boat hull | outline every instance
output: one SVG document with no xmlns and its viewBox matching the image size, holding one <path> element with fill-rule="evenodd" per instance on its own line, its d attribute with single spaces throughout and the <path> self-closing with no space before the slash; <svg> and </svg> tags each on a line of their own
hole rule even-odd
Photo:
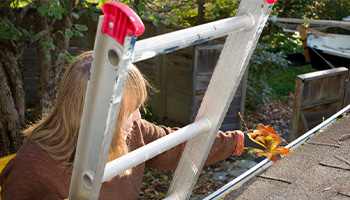
<svg viewBox="0 0 350 200">
<path fill-rule="evenodd" d="M 311 61 L 313 68 L 322 70 L 325 69 L 331 69 L 333 64 L 334 67 L 345 67 L 350 68 L 350 35 L 331 34 L 334 38 L 324 36 L 314 35 L 310 35 L 307 40 L 307 44 Z M 328 64 L 327 61 L 332 64 Z"/>
</svg>

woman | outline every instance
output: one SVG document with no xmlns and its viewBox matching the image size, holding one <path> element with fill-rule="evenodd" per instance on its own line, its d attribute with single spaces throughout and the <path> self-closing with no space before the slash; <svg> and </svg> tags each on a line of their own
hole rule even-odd
<svg viewBox="0 0 350 200">
<path fill-rule="evenodd" d="M 49 114 L 23 132 L 26 137 L 25 142 L 14 159 L 9 162 L 2 172 L 0 178 L 2 200 L 27 199 L 64 199 L 68 197 L 71 176 L 85 95 L 92 58 L 92 52 L 87 52 L 77 57 L 67 68 L 62 78 L 54 106 Z M 155 125 L 141 119 L 139 109 L 145 102 L 147 98 L 147 82 L 136 67 L 132 67 L 129 72 L 119 115 L 108 159 L 110 161 L 166 135 L 178 129 Z M 141 188 L 144 167 L 149 167 L 164 170 L 171 170 L 176 168 L 185 144 L 181 144 L 133 168 L 102 184 L 99 199 L 137 199 Z M 221 161 L 231 155 L 240 155 L 243 149 L 243 135 L 241 131 L 230 131 L 225 133 L 221 132 L 218 133 L 213 146 L 207 159 L 206 165 Z"/>
</svg>

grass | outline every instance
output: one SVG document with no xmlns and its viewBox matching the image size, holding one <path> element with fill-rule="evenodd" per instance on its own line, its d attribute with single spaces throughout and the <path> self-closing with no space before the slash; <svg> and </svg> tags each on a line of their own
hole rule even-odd
<svg viewBox="0 0 350 200">
<path fill-rule="evenodd" d="M 268 77 L 267 79 L 267 83 L 272 89 L 272 99 L 274 100 L 278 100 L 284 102 L 289 100 L 291 99 L 286 99 L 286 96 L 295 91 L 295 84 L 297 75 L 299 75 L 307 73 L 317 71 L 311 67 L 311 63 L 307 65 L 301 67 L 289 66 L 283 70 L 284 69 L 275 69 L 272 71 L 267 72 L 266 76 Z"/>
</svg>

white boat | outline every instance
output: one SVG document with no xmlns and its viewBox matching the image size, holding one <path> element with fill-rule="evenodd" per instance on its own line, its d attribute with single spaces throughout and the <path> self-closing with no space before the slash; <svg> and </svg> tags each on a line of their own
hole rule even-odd
<svg viewBox="0 0 350 200">
<path fill-rule="evenodd" d="M 334 36 L 334 38 L 325 36 L 315 35 L 310 35 L 307 39 L 307 46 L 313 48 L 320 50 L 327 54 L 338 56 L 350 59 L 350 35 L 330 34 L 328 35 Z"/>
<path fill-rule="evenodd" d="M 350 35 L 330 34 L 329 35 L 335 38 L 324 36 L 313 34 L 315 35 L 309 35 L 307 39 L 307 44 L 312 64 L 313 67 L 317 69 L 328 69 L 334 67 L 350 67 Z"/>
<path fill-rule="evenodd" d="M 350 68 L 350 35 L 330 34 L 326 34 L 334 37 L 326 36 L 313 34 L 308 36 L 307 41 L 307 45 L 313 67 L 317 69 L 327 69 L 335 67 L 345 67 Z M 274 16 L 268 19 L 274 23 L 300 23 L 314 25 L 323 25 L 329 27 L 337 27 L 349 29 L 350 25 L 350 16 L 346 17 L 341 21 L 327 20 L 296 19 L 294 18 L 281 18 Z"/>
</svg>

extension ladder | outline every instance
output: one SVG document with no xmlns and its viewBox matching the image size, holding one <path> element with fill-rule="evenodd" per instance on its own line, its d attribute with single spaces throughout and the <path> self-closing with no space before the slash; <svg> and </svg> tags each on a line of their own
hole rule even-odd
<svg viewBox="0 0 350 200">
<path fill-rule="evenodd" d="M 136 42 L 137 36 L 143 33 L 144 29 L 142 21 L 130 8 L 119 2 L 108 2 L 103 5 L 104 17 L 100 15 L 95 43 L 92 66 L 86 96 L 76 152 L 69 194 L 69 200 L 98 199 L 100 189 L 103 182 L 183 142 L 187 141 L 186 145 L 170 186 L 166 199 L 188 199 L 192 191 L 213 143 L 216 135 L 235 93 L 273 5 L 276 0 L 242 0 L 238 9 L 236 17 L 226 19 L 142 40 Z M 129 66 L 133 63 L 182 48 L 208 41 L 222 36 L 228 36 L 194 123 L 188 125 L 181 129 L 106 164 L 115 125 L 117 120 Z"/>
</svg>

